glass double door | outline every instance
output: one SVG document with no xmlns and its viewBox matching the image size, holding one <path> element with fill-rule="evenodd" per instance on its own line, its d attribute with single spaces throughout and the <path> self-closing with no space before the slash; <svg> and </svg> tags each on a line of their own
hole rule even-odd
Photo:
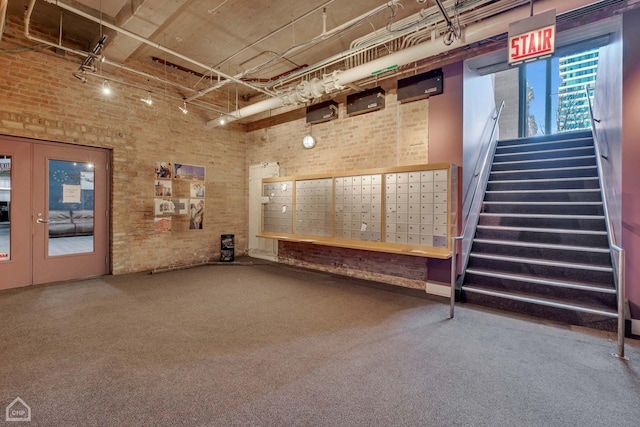
<svg viewBox="0 0 640 427">
<path fill-rule="evenodd" d="M 108 273 L 108 169 L 109 151 L 101 149 L 27 140 L 0 135 L 0 289 L 17 287 L 99 275 Z"/>
</svg>

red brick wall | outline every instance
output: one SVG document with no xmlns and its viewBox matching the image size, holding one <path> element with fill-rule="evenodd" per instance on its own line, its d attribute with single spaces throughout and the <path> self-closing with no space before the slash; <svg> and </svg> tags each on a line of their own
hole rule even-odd
<svg viewBox="0 0 640 427">
<path fill-rule="evenodd" d="M 428 259 L 424 258 L 370 251 L 348 249 L 336 247 L 328 247 L 310 244 L 281 241 L 279 245 L 279 260 L 287 264 L 326 271 L 353 277 L 417 289 L 424 289 L 428 275 L 427 273 Z"/>
<path fill-rule="evenodd" d="M 147 270 L 165 266 L 197 263 L 219 258 L 220 234 L 233 233 L 236 237 L 236 253 L 247 253 L 247 186 L 245 135 L 239 128 L 206 129 L 206 121 L 217 117 L 216 113 L 192 106 L 187 116 L 177 109 L 182 104 L 176 91 L 163 88 L 161 84 L 117 71 L 104 72 L 108 77 L 133 83 L 135 87 L 113 84 L 114 94 L 107 98 L 100 93 L 101 79 L 92 78 L 84 85 L 70 74 L 78 69 L 82 59 L 73 55 L 57 55 L 49 48 L 0 54 L 0 134 L 106 148 L 112 151 L 112 269 L 114 274 Z M 158 160 L 206 166 L 206 210 L 203 230 L 188 230 L 187 216 L 174 217 L 173 230 L 167 233 L 156 232 L 153 226 L 154 164 Z M 23 38 L 23 21 L 11 15 L 0 45 L 0 50 L 13 50 L 35 44 Z M 180 71 L 168 71 L 171 77 L 183 85 L 192 83 Z M 145 87 L 154 87 L 153 106 L 148 106 L 139 100 L 147 95 Z M 155 65 L 149 60 L 149 64 L 132 64 L 139 68 L 153 69 Z"/>
</svg>

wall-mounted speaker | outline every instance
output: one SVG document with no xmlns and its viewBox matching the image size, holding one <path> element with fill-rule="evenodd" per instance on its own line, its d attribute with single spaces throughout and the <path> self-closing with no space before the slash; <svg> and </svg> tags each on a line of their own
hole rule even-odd
<svg viewBox="0 0 640 427">
<path fill-rule="evenodd" d="M 347 96 L 347 115 L 356 115 L 378 110 L 384 108 L 385 104 L 385 92 L 380 86 L 357 93 L 353 94 Z"/>
<path fill-rule="evenodd" d="M 331 120 L 338 118 L 338 102 L 331 100 L 328 101 L 308 106 L 307 105 L 306 112 L 306 122 L 312 124 L 325 122 Z"/>
<path fill-rule="evenodd" d="M 404 103 L 424 99 L 434 95 L 442 94 L 443 90 L 443 74 L 442 69 L 438 69 L 406 78 L 398 80 L 397 85 L 397 98 L 399 102 Z"/>
</svg>

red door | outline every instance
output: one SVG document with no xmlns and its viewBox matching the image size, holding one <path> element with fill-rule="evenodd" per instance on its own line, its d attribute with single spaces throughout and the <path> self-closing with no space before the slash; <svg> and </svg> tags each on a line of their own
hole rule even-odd
<svg viewBox="0 0 640 427">
<path fill-rule="evenodd" d="M 100 275 L 109 273 L 108 262 L 108 166 L 109 154 L 107 150 L 63 144 L 29 141 L 16 138 L 0 137 L 0 160 L 7 152 L 11 156 L 9 198 L 9 221 L 0 222 L 0 276 L 8 280 L 2 280 L 1 288 L 6 288 Z M 0 188 L 8 188 L 2 186 L 2 178 L 7 176 L 6 167 L 4 175 L 0 175 Z M 7 254 L 3 262 L 1 254 Z M 1 233 L 8 228 L 9 233 Z"/>
</svg>

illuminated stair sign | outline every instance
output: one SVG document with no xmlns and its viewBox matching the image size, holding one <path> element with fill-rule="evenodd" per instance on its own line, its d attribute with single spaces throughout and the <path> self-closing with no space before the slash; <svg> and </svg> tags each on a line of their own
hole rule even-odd
<svg viewBox="0 0 640 427">
<path fill-rule="evenodd" d="M 556 14 L 555 9 L 509 24 L 509 31 L 508 43 L 509 51 L 509 64 L 513 65 L 551 55 L 555 49 L 555 41 L 556 25 L 555 27 Z"/>
</svg>

